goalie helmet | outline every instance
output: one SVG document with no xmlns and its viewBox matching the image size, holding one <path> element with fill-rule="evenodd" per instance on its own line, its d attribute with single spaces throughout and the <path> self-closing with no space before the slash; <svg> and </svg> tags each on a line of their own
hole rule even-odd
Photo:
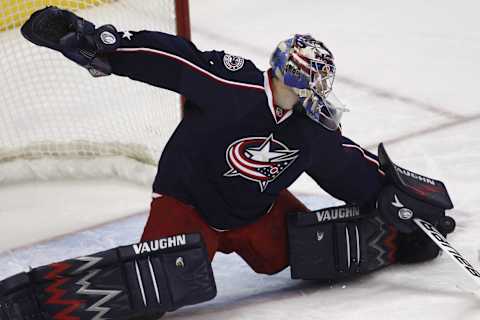
<svg viewBox="0 0 480 320">
<path fill-rule="evenodd" d="M 279 43 L 271 57 L 270 62 L 274 75 L 286 85 L 290 87 L 296 92 L 299 97 L 299 102 L 305 114 L 313 120 L 321 124 L 326 128 L 330 130 L 335 130 L 339 127 L 342 114 L 346 109 L 335 96 L 332 91 L 336 68 L 333 55 L 329 49 L 321 42 L 308 35 L 297 35 Z"/>
</svg>

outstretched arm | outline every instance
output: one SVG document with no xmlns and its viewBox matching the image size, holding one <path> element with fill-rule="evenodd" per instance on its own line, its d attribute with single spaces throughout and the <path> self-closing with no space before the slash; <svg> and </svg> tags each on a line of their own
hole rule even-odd
<svg viewBox="0 0 480 320">
<path fill-rule="evenodd" d="M 226 70 L 223 61 L 225 53 L 216 51 L 201 52 L 192 42 L 180 37 L 160 32 L 142 31 L 121 33 L 120 47 L 115 51 L 107 55 L 112 68 L 112 73 L 176 92 L 195 102 L 198 106 L 206 106 L 224 108 L 226 100 L 230 104 L 238 101 L 250 94 L 264 94 L 262 73 L 255 68 L 251 62 L 245 62 L 244 70 L 251 69 L 252 73 L 248 75 L 247 79 L 239 79 L 240 74 Z"/>
<path fill-rule="evenodd" d="M 385 183 L 385 174 L 380 168 L 377 156 L 365 150 L 349 139 L 339 134 L 332 138 L 332 143 L 328 149 L 324 148 L 318 148 L 314 151 L 312 165 L 306 172 L 318 183 L 320 187 L 333 196 L 350 204 L 354 203 L 361 206 L 368 205 L 375 201 L 381 189 Z"/>
<path fill-rule="evenodd" d="M 160 32 L 146 31 L 130 32 L 120 33 L 121 38 L 119 43 L 119 47 L 116 51 L 109 54 L 108 58 L 112 67 L 112 73 L 120 76 L 124 76 L 159 87 L 167 89 L 186 95 L 194 85 L 185 85 L 186 77 L 191 77 L 190 73 L 198 71 L 200 76 L 198 80 L 189 79 L 192 82 L 202 81 L 202 76 L 208 77 L 209 62 L 195 46 L 189 41 L 180 37 Z"/>
<path fill-rule="evenodd" d="M 225 108 L 225 101 L 241 105 L 244 97 L 251 97 L 251 95 L 264 95 L 263 75 L 251 62 L 241 59 L 242 72 L 228 70 L 224 64 L 226 56 L 223 52 L 214 51 L 204 52 L 200 51 L 189 41 L 180 37 L 159 32 L 145 31 L 119 33 L 113 26 L 108 25 L 97 28 L 91 23 L 70 12 L 53 7 L 48 7 L 34 13 L 22 28 L 22 34 L 33 43 L 59 51 L 68 58 L 88 69 L 93 76 L 102 76 L 112 74 L 123 76 L 182 94 L 199 106 L 211 108 Z"/>
</svg>

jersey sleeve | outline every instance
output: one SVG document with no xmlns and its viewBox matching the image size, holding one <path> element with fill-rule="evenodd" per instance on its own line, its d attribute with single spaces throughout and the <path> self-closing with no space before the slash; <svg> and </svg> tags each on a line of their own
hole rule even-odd
<svg viewBox="0 0 480 320">
<path fill-rule="evenodd" d="M 312 166 L 307 170 L 307 174 L 313 178 L 319 186 L 331 195 L 350 204 L 356 204 L 362 206 L 369 206 L 373 204 L 386 181 L 384 172 L 380 168 L 377 156 L 365 150 L 349 139 L 338 134 L 337 138 L 328 149 L 318 148 L 313 151 Z"/>
<path fill-rule="evenodd" d="M 184 96 L 198 105 L 206 108 L 225 107 L 225 101 L 237 101 L 241 103 L 245 96 L 256 94 L 264 94 L 263 75 L 250 61 L 242 59 L 242 69 L 237 72 L 229 72 L 221 62 L 226 53 L 219 51 L 209 51 L 203 52 L 197 49 L 193 43 L 181 37 L 160 32 L 147 31 L 119 33 L 122 37 L 120 47 L 108 56 L 112 69 L 112 73 L 176 92 Z"/>
</svg>

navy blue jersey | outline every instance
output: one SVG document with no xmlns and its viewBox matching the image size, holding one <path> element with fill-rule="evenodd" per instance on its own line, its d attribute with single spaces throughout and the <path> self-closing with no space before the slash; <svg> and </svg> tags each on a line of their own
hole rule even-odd
<svg viewBox="0 0 480 320">
<path fill-rule="evenodd" d="M 114 74 L 127 77 L 176 92 L 187 98 L 184 117 L 167 144 L 161 157 L 153 187 L 153 192 L 172 196 L 197 208 L 205 220 L 214 228 L 225 230 L 249 224 L 268 212 L 280 191 L 288 187 L 304 172 L 311 176 L 319 186 L 333 196 L 346 202 L 365 205 L 374 201 L 384 182 L 383 174 L 379 169 L 377 158 L 337 132 L 327 130 L 298 111 L 286 111 L 275 105 L 275 98 L 271 91 L 272 77 L 269 71 L 260 71 L 251 61 L 219 51 L 199 51 L 191 42 L 179 37 L 159 32 L 142 31 L 123 34 L 120 48 L 109 57 Z"/>
</svg>

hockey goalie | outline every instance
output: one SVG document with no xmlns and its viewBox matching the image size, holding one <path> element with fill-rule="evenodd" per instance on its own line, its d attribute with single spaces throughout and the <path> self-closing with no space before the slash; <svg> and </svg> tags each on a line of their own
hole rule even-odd
<svg viewBox="0 0 480 320">
<path fill-rule="evenodd" d="M 109 319 L 158 318 L 166 312 L 212 299 L 217 294 L 211 264 L 216 252 L 239 254 L 255 272 L 272 275 L 290 266 L 293 278 L 333 281 L 367 274 L 396 263 L 413 263 L 434 259 L 440 253 L 435 244 L 415 226 L 411 217 L 418 217 L 433 224 L 445 235 L 454 230 L 454 220 L 445 215 L 445 210 L 454 207 L 442 182 L 407 171 L 391 162 L 381 144 L 378 157 L 342 135 L 340 121 L 345 108 L 332 91 L 336 68 L 333 54 L 325 44 L 309 35 L 298 34 L 279 43 L 271 55 L 269 71 L 261 71 L 249 60 L 220 51 L 199 51 L 192 42 L 176 36 L 154 31 L 120 32 L 112 25 L 97 26 L 69 12 L 51 6 L 34 13 L 21 29 L 23 36 L 34 44 L 57 51 L 89 71 L 94 77 L 119 76 L 178 93 L 186 98 L 184 117 L 171 137 L 159 161 L 149 216 L 139 243 L 33 269 L 0 282 L 0 320 L 38 319 Z M 315 180 L 319 187 L 347 204 L 311 212 L 287 189 L 304 172 Z"/>
</svg>

